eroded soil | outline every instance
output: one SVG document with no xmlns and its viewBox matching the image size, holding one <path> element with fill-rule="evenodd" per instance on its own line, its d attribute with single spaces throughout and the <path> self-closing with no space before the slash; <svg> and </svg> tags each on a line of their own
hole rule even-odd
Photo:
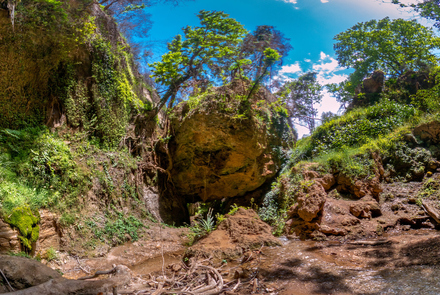
<svg viewBox="0 0 440 295">
<path fill-rule="evenodd" d="M 216 294 L 299 294 L 360 294 L 440 294 L 440 274 L 438 266 L 440 261 L 440 233 L 433 229 L 425 229 L 395 228 L 378 238 L 355 240 L 304 241 L 282 237 L 268 244 L 261 240 L 259 245 L 242 242 L 248 240 L 252 242 L 258 232 L 248 231 L 249 225 L 258 222 L 250 211 L 240 210 L 229 226 L 219 226 L 218 230 L 200 242 L 192 248 L 204 255 L 187 255 L 195 252 L 185 248 L 185 228 L 163 228 L 155 238 L 129 243 L 112 249 L 108 255 L 98 258 L 84 259 L 66 254 L 60 254 L 56 260 L 47 264 L 53 268 L 61 270 L 66 278 L 74 279 L 94 273 L 99 270 L 111 269 L 113 265 L 122 264 L 128 266 L 134 275 L 130 284 L 118 290 L 118 294 L 135 294 L 141 290 L 143 294 L 153 294 L 161 286 L 166 288 L 168 284 L 186 276 L 191 272 L 191 265 L 206 265 L 218 270 L 222 277 L 224 285 L 221 292 Z M 236 247 L 240 245 L 241 251 L 230 251 L 232 246 Z M 233 231 L 243 231 L 243 236 L 232 238 L 238 233 Z M 223 249 L 225 255 L 218 255 Z M 162 292 L 172 291 L 171 287 Z M 218 240 L 220 234 L 224 241 Z"/>
</svg>

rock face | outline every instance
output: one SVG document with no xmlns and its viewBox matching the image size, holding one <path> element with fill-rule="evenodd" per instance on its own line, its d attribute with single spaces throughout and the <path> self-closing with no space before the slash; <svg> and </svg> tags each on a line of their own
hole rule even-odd
<svg viewBox="0 0 440 295">
<path fill-rule="evenodd" d="M 0 264 L 5 275 L 8 279 L 13 288 L 18 289 L 23 289 L 38 285 L 48 281 L 52 279 L 61 278 L 61 274 L 58 272 L 44 265 L 37 261 L 22 257 L 6 256 L 0 255 Z"/>
<path fill-rule="evenodd" d="M 53 213 L 46 210 L 42 210 L 39 212 L 41 217 L 40 224 L 40 231 L 39 238 L 37 242 L 37 251 L 41 249 L 46 249 L 51 248 L 58 249 L 60 246 L 60 236 L 59 232 L 60 232 L 57 222 L 57 216 Z"/>
<path fill-rule="evenodd" d="M 368 94 L 371 93 L 380 93 L 382 90 L 384 83 L 384 72 L 380 71 L 374 71 L 371 76 L 363 80 L 362 87 L 361 86 L 360 92 Z"/>
<path fill-rule="evenodd" d="M 281 118 L 276 119 L 273 113 L 271 119 L 257 119 L 258 109 L 258 101 L 268 101 L 273 100 L 272 94 L 261 88 L 256 97 L 247 101 L 241 101 L 236 97 L 241 94 L 236 84 L 229 87 L 219 87 L 201 106 L 190 110 L 188 105 L 181 105 L 179 117 L 172 122 L 174 135 L 169 144 L 172 161 L 171 177 L 178 194 L 185 197 L 190 202 L 200 200 L 204 202 L 243 195 L 258 188 L 267 180 L 273 177 L 280 168 L 281 160 L 280 150 L 276 146 L 286 147 L 288 139 L 283 139 L 283 135 L 288 133 L 287 119 Z"/>
<path fill-rule="evenodd" d="M 298 202 L 298 207 L 297 211 L 300 218 L 301 218 L 305 221 L 309 222 L 315 218 L 322 209 L 326 200 L 326 195 L 325 191 L 321 185 L 316 184 L 308 188 L 307 192 L 300 195 L 297 200 Z"/>
<path fill-rule="evenodd" d="M 14 252 L 19 252 L 20 250 L 20 245 L 18 235 L 18 233 L 10 227 L 10 225 L 4 222 L 0 218 L 0 253 L 6 253 L 11 251 Z"/>
<path fill-rule="evenodd" d="M 436 121 L 431 121 L 433 122 L 426 123 L 416 127 L 413 131 L 413 134 L 418 137 L 423 141 L 426 141 L 431 143 L 436 144 L 440 142 L 440 122 Z"/>
</svg>

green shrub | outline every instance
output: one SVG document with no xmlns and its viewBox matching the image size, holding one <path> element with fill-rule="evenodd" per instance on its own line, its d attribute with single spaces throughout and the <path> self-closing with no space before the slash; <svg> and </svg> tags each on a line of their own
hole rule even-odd
<svg viewBox="0 0 440 295">
<path fill-rule="evenodd" d="M 389 133 L 398 127 L 404 124 L 418 114 L 414 107 L 402 105 L 388 100 L 384 100 L 377 104 L 363 109 L 354 110 L 339 118 L 326 123 L 318 127 L 303 146 L 303 155 L 310 158 L 330 151 L 336 149 L 344 149 L 347 147 L 353 147 L 362 145 L 370 140 Z"/>
</svg>

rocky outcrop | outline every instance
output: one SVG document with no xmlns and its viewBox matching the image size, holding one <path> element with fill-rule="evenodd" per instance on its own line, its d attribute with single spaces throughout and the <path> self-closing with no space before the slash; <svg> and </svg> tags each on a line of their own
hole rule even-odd
<svg viewBox="0 0 440 295">
<path fill-rule="evenodd" d="M 326 199 L 326 195 L 325 191 L 322 186 L 318 184 L 315 184 L 308 188 L 307 188 L 306 192 L 299 194 L 301 195 L 297 198 L 297 202 L 298 202 L 296 211 L 300 218 L 307 222 L 309 222 L 315 218 L 322 209 L 324 205 Z"/>
<path fill-rule="evenodd" d="M 58 218 L 57 215 L 47 210 L 40 210 L 40 231 L 39 238 L 37 242 L 37 252 L 41 249 L 50 249 L 48 248 L 58 249 L 60 246 L 60 229 L 57 222 Z"/>
<path fill-rule="evenodd" d="M 12 229 L 11 226 L 0 219 L 0 253 L 17 252 L 19 252 L 21 248 L 20 249 L 20 244 L 17 231 Z"/>
<path fill-rule="evenodd" d="M 355 95 L 347 109 L 352 109 L 357 107 L 361 107 L 365 106 L 372 105 L 378 101 L 380 97 L 379 95 L 382 91 L 384 87 L 384 73 L 378 70 L 373 72 L 370 77 L 365 78 L 362 83 L 355 88 Z"/>
<path fill-rule="evenodd" d="M 370 94 L 374 93 L 378 93 L 382 92 L 383 86 L 384 86 L 385 76 L 384 72 L 377 70 L 372 73 L 371 76 L 365 79 L 364 80 L 357 94 L 360 93 Z"/>
<path fill-rule="evenodd" d="M 434 144 L 436 144 L 440 142 L 440 122 L 438 121 L 433 121 L 431 122 L 422 124 L 414 128 L 413 133 L 416 137 L 420 138 L 423 141 L 428 142 Z"/>
<path fill-rule="evenodd" d="M 261 107 L 275 98 L 266 90 L 261 88 L 255 97 L 248 100 L 242 98 L 244 91 L 239 81 L 231 85 L 217 88 L 197 106 L 191 108 L 187 103 L 181 104 L 176 113 L 178 117 L 172 121 L 173 135 L 169 143 L 170 159 L 168 167 L 172 181 L 176 189 L 176 193 L 184 198 L 188 202 L 201 201 L 206 202 L 239 196 L 258 188 L 277 173 L 282 161 L 282 150 L 293 138 L 288 136 L 289 132 L 287 119 L 280 117 L 270 109 Z"/>
</svg>

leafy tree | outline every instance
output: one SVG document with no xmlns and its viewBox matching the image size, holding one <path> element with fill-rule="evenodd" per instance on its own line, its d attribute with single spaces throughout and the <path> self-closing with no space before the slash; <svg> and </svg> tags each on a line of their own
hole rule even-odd
<svg viewBox="0 0 440 295">
<path fill-rule="evenodd" d="M 388 17 L 381 20 L 372 20 L 367 22 L 359 23 L 346 31 L 339 34 L 334 38 L 337 42 L 334 46 L 339 64 L 345 67 L 352 67 L 356 70 L 352 75 L 351 80 L 355 83 L 360 83 L 367 74 L 377 69 L 382 69 L 387 75 L 397 76 L 402 74 L 408 70 L 416 70 L 428 66 L 433 65 L 437 62 L 437 58 L 432 52 L 433 49 L 440 47 L 440 38 L 436 37 L 431 29 L 425 27 L 419 24 L 415 20 L 407 21 L 402 19 L 390 20 Z"/>
<path fill-rule="evenodd" d="M 270 68 L 278 61 L 281 59 L 281 56 L 277 50 L 270 48 L 266 48 L 263 53 L 263 60 L 262 71 L 258 73 L 255 78 L 253 85 L 250 90 L 248 95 L 247 98 L 250 98 L 254 93 L 259 85 L 261 81 L 265 76 Z"/>
<path fill-rule="evenodd" d="M 418 12 L 419 12 L 421 16 L 431 20 L 435 21 L 434 27 L 439 28 L 440 28 L 440 0 L 424 0 L 421 2 L 417 2 L 410 4 L 406 4 L 402 3 L 398 0 L 392 0 L 392 3 L 397 4 L 398 4 L 402 7 L 408 7 L 408 6 L 413 8 Z"/>
<path fill-rule="evenodd" d="M 97 2 L 104 6 L 104 10 L 110 11 L 114 13 L 118 13 L 130 11 L 139 10 L 144 8 L 161 2 L 170 3 L 176 5 L 183 0 L 160 0 L 156 1 L 152 0 L 101 0 Z"/>
<path fill-rule="evenodd" d="M 323 124 L 327 122 L 329 122 L 339 117 L 338 116 L 338 115 L 334 113 L 333 113 L 330 111 L 326 112 L 324 112 L 321 114 L 321 118 L 322 124 Z"/>
<path fill-rule="evenodd" d="M 325 85 L 325 86 L 329 92 L 333 94 L 333 95 L 336 99 L 341 105 L 340 109 L 347 109 L 348 106 L 352 100 L 352 99 L 354 95 L 354 87 L 352 87 L 352 83 L 349 78 L 348 80 L 342 82 L 338 84 L 336 83 L 329 84 Z"/>
<path fill-rule="evenodd" d="M 209 11 L 201 10 L 198 15 L 201 25 L 200 27 L 195 27 L 187 26 L 184 30 L 184 37 L 177 35 L 168 45 L 169 52 L 163 55 L 161 61 L 150 64 L 155 81 L 166 88 L 165 92 L 156 108 L 157 113 L 169 100 L 169 106 L 172 106 L 178 92 L 187 81 L 194 78 L 211 80 L 217 77 L 212 77 L 215 73 L 209 70 L 210 66 L 217 64 L 221 66 L 227 61 L 236 59 L 240 52 L 240 45 L 247 32 L 244 28 L 242 24 L 231 18 L 226 13 L 217 11 Z M 217 73 L 216 76 L 221 76 L 221 73 Z"/>
<path fill-rule="evenodd" d="M 242 50 L 242 56 L 250 60 L 248 64 L 243 67 L 246 76 L 252 79 L 255 79 L 263 73 L 266 67 L 266 61 L 265 50 L 269 48 L 277 51 L 280 56 L 280 58 L 272 64 L 269 70 L 269 76 L 275 76 L 277 71 L 280 69 L 283 63 L 283 58 L 287 56 L 292 47 L 290 44 L 290 39 L 284 37 L 283 33 L 271 26 L 264 25 L 262 26 L 258 26 L 253 32 L 248 34 L 243 41 Z"/>
<path fill-rule="evenodd" d="M 290 117 L 297 119 L 307 127 L 312 133 L 315 128 L 315 120 L 317 120 L 316 116 L 318 112 L 314 105 L 322 101 L 322 87 L 317 80 L 317 74 L 314 72 L 308 72 L 297 79 L 287 83 L 283 86 L 278 94 L 286 105 Z"/>
</svg>

